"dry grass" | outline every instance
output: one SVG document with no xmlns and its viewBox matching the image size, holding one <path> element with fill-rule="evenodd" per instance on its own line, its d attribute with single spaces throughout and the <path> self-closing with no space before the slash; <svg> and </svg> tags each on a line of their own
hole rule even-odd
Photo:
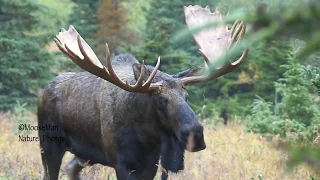
<svg viewBox="0 0 320 180">
<path fill-rule="evenodd" d="M 286 180 L 301 179 L 310 179 L 310 175 L 314 175 L 310 169 L 305 165 L 297 166 L 293 171 L 288 173 L 284 171 L 288 153 L 275 149 L 273 143 L 268 142 L 256 135 L 243 132 L 244 126 L 237 124 L 233 124 L 226 127 L 220 126 L 215 129 L 207 127 L 205 129 L 205 138 L 207 145 L 207 149 L 197 153 L 186 153 L 185 170 L 177 174 L 170 174 L 170 179 L 188 179 L 192 180 L 199 179 L 223 179 L 227 180 L 242 179 L 259 179 L 259 175 L 264 179 Z M 38 142 L 18 142 L 18 134 L 13 133 L 15 127 L 8 115 L 0 114 L 0 179 L 41 179 L 43 173 Z M 116 179 L 115 174 L 113 169 L 96 165 L 84 169 L 81 175 L 83 179 Z M 65 156 L 61 170 L 60 179 L 66 179 L 64 168 L 66 164 L 73 156 L 69 152 Z M 31 114 L 30 116 L 32 124 L 36 124 L 35 116 Z M 160 171 L 156 178 L 160 178 Z M 36 135 L 36 132 L 32 132 L 31 135 Z"/>
</svg>

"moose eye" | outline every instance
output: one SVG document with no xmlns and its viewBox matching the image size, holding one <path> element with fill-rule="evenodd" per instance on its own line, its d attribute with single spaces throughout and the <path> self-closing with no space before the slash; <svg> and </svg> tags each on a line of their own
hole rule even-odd
<svg viewBox="0 0 320 180">
<path fill-rule="evenodd" d="M 165 107 L 167 103 L 167 99 L 163 98 L 160 98 L 159 101 L 159 105 L 163 107 Z"/>
<path fill-rule="evenodd" d="M 157 104 L 156 102 L 158 108 L 164 110 L 167 105 L 168 101 L 167 99 L 163 97 L 159 97 L 157 100 Z"/>
</svg>

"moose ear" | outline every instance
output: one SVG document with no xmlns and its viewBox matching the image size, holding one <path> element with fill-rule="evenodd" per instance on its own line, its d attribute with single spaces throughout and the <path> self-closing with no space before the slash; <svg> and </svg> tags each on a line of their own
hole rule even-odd
<svg viewBox="0 0 320 180">
<path fill-rule="evenodd" d="M 151 73 L 147 68 L 147 67 L 141 64 L 136 63 L 135 62 L 132 66 L 134 74 L 135 79 L 138 80 L 139 76 L 140 77 L 142 66 L 144 66 L 145 71 L 143 76 L 141 76 L 145 79 L 143 80 L 146 81 L 150 75 Z"/>
<path fill-rule="evenodd" d="M 193 76 L 197 75 L 200 70 L 201 70 L 203 69 L 197 66 L 193 67 L 189 69 L 178 73 L 172 76 L 175 78 L 181 78 L 186 77 Z"/>
</svg>

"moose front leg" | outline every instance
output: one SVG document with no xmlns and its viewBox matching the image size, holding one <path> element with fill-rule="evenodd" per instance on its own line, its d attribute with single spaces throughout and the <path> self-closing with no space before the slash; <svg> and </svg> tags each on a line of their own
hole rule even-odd
<svg viewBox="0 0 320 180">
<path fill-rule="evenodd" d="M 158 167 L 159 166 L 157 166 L 160 154 L 160 147 L 157 148 L 156 148 L 151 152 L 144 152 L 144 155 L 140 154 L 140 156 L 131 157 L 126 154 L 128 156 L 123 156 L 122 159 L 121 163 L 118 163 L 116 167 L 115 166 L 117 177 L 119 180 L 125 179 L 134 180 L 138 179 L 141 180 L 141 179 L 146 180 L 151 180 L 155 177 Z"/>
<path fill-rule="evenodd" d="M 115 167 L 117 178 L 119 180 L 140 180 L 141 178 L 141 172 L 138 171 L 137 166 L 139 159 L 137 155 L 138 154 L 136 150 L 138 149 L 136 145 L 135 147 L 134 144 L 130 144 L 132 148 L 128 149 L 129 148 L 125 149 L 123 147 L 122 151 L 118 152 L 117 163 L 116 162 Z M 129 140 L 129 139 L 130 138 L 126 139 Z"/>
<path fill-rule="evenodd" d="M 89 165 L 88 164 L 87 161 L 86 161 L 75 156 L 69 164 L 67 164 L 65 168 L 66 170 L 67 175 L 69 180 L 80 180 L 80 179 L 79 175 L 81 170 L 85 167 Z"/>
<path fill-rule="evenodd" d="M 138 180 L 142 179 L 139 177 L 141 176 L 139 172 L 137 170 L 131 169 L 129 168 L 127 164 L 121 163 L 120 163 L 115 167 L 117 178 L 119 180 Z"/>
</svg>

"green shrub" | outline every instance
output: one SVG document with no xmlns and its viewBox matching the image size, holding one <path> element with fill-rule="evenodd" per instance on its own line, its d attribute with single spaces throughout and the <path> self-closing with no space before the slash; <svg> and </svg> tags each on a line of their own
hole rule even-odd
<svg viewBox="0 0 320 180">
<path fill-rule="evenodd" d="M 289 64 L 285 65 L 281 65 L 288 70 L 284 73 L 284 78 L 280 79 L 275 85 L 277 89 L 282 95 L 282 100 L 279 106 L 279 112 L 282 118 L 293 120 L 306 125 L 306 126 L 310 126 L 315 119 L 319 117 L 319 109 L 317 109 L 315 102 L 315 96 L 309 93 L 307 80 L 306 82 L 301 75 L 301 71 L 302 65 L 297 62 L 294 53 L 289 53 L 288 58 Z"/>
<path fill-rule="evenodd" d="M 279 112 L 275 115 L 272 110 L 273 106 L 271 102 L 266 102 L 263 98 L 259 97 L 251 104 L 251 112 L 247 119 L 248 131 L 256 133 L 278 135 L 285 138 L 290 133 L 294 139 L 307 139 L 311 140 L 319 133 L 320 125 L 320 111 L 315 100 L 315 95 L 309 92 L 308 85 L 310 84 L 307 80 L 306 76 L 309 76 L 310 72 L 296 61 L 295 53 L 290 52 L 288 56 L 288 64 L 281 66 L 287 69 L 285 70 L 284 77 L 278 80 L 275 85 L 282 98 L 279 104 L 276 104 L 276 108 L 279 108 Z M 315 75 L 308 79 L 316 78 L 318 76 Z M 301 75 L 302 69 L 305 73 L 305 75 Z M 316 70 L 311 72 L 317 72 Z"/>
<path fill-rule="evenodd" d="M 251 114 L 248 118 L 247 121 L 248 127 L 247 131 L 257 133 L 264 134 L 279 135 L 282 137 L 286 137 L 287 133 L 287 132 L 294 133 L 299 133 L 304 132 L 306 127 L 302 124 L 295 121 L 293 121 L 286 119 L 282 119 L 281 117 L 277 116 L 274 115 L 271 108 L 272 107 L 272 103 L 271 102 L 267 102 L 262 98 L 258 96 L 256 97 L 258 97 L 253 103 L 251 109 Z"/>
<path fill-rule="evenodd" d="M 19 125 L 21 124 L 25 124 L 29 122 L 29 118 L 27 116 L 29 112 L 26 107 L 27 104 L 26 103 L 22 104 L 18 101 L 17 102 L 13 109 L 13 114 L 10 119 L 13 121 L 12 126 L 13 126 L 12 128 L 14 131 L 14 133 L 21 133 L 19 129 Z M 28 132 L 26 131 L 25 131 L 23 132 Z"/>
<path fill-rule="evenodd" d="M 200 118 L 203 119 L 209 119 L 210 121 L 214 121 L 219 119 L 219 115 L 220 107 L 216 107 L 218 106 L 214 103 L 206 102 L 205 105 L 203 105 L 200 111 Z"/>
<path fill-rule="evenodd" d="M 320 69 L 317 69 L 319 68 L 312 66 L 308 65 L 306 66 L 302 66 L 300 69 L 300 73 L 304 79 L 305 81 L 309 82 L 309 84 L 314 86 L 315 87 L 318 94 L 320 94 Z"/>
</svg>

